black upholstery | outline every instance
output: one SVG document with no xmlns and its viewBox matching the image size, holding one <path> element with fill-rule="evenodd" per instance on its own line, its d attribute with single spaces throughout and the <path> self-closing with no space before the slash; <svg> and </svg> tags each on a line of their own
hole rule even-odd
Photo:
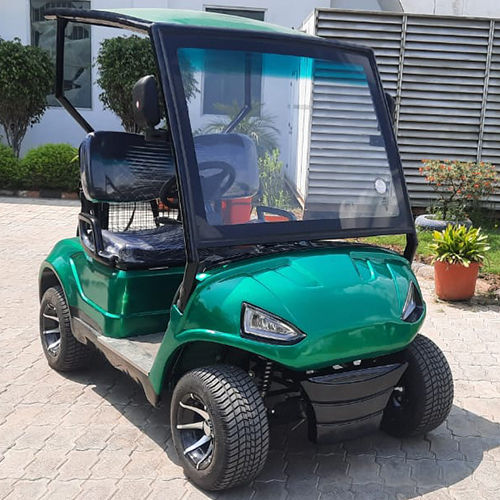
<svg viewBox="0 0 500 500">
<path fill-rule="evenodd" d="M 157 198 L 162 185 L 174 175 L 174 168 L 173 153 L 167 141 L 146 141 L 143 135 L 121 132 L 100 131 L 89 133 L 80 146 L 80 167 L 82 187 L 86 199 L 93 202 L 126 202 L 147 201 Z"/>
<path fill-rule="evenodd" d="M 182 225 L 173 223 L 164 225 L 152 230 L 143 230 L 139 232 L 119 232 L 115 233 L 102 229 L 103 244 L 105 253 L 112 257 L 117 267 L 122 268 L 149 268 L 165 266 L 183 265 L 185 261 L 184 238 Z"/>
</svg>

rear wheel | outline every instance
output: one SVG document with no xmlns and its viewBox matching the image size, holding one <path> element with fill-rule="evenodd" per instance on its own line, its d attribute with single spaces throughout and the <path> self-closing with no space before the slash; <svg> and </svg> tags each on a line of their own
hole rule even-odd
<svg viewBox="0 0 500 500">
<path fill-rule="evenodd" d="M 384 412 L 381 426 L 384 431 L 393 436 L 402 437 L 414 436 L 426 433 L 438 427 L 447 417 L 452 407 L 454 391 L 453 382 L 451 371 L 445 356 L 436 344 L 424 336 L 418 335 L 403 353 L 404 360 L 408 362 L 408 367 L 394 391 Z"/>
<path fill-rule="evenodd" d="M 79 369 L 85 367 L 88 363 L 92 352 L 89 347 L 77 341 L 72 332 L 71 328 L 69 308 L 67 304 L 61 287 L 58 286 L 47 289 L 42 298 L 40 308 L 40 335 L 43 350 L 49 365 L 56 370 L 61 371 L 69 371 Z"/>
<path fill-rule="evenodd" d="M 269 433 L 267 415 L 263 401 L 253 380 L 241 368 L 225 365 L 216 365 L 192 370 L 181 378 L 174 389 L 171 405 L 171 425 L 174 444 L 187 477 L 202 488 L 209 490 L 221 490 L 251 481 L 261 470 L 267 458 L 269 443 Z"/>
</svg>

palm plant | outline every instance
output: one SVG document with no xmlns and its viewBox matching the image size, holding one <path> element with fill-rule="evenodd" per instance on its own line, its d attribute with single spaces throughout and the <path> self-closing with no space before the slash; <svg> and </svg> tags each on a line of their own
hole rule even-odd
<svg viewBox="0 0 500 500">
<path fill-rule="evenodd" d="M 246 135 L 253 139 L 256 145 L 258 156 L 263 157 L 266 152 L 270 153 L 278 147 L 278 143 L 279 129 L 274 126 L 275 117 L 262 111 L 263 104 L 258 101 L 253 101 L 250 112 L 242 119 L 234 129 L 233 132 Z M 241 104 L 235 102 L 230 105 L 217 103 L 214 107 L 220 114 L 225 116 L 215 119 L 204 128 L 202 133 L 221 133 L 233 120 L 237 116 L 241 109 Z"/>
</svg>

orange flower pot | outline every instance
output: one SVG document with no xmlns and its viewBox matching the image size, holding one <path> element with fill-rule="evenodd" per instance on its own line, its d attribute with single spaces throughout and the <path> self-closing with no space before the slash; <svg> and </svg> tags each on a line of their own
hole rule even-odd
<svg viewBox="0 0 500 500">
<path fill-rule="evenodd" d="M 438 261 L 434 263 L 435 289 L 437 295 L 440 299 L 445 300 L 453 301 L 470 299 L 475 294 L 475 287 L 480 263 L 474 262 L 467 267 L 460 264 L 451 264 Z"/>
<path fill-rule="evenodd" d="M 288 217 L 280 215 L 274 214 L 265 214 L 265 216 L 264 217 L 266 222 L 286 222 L 291 220 Z"/>
</svg>

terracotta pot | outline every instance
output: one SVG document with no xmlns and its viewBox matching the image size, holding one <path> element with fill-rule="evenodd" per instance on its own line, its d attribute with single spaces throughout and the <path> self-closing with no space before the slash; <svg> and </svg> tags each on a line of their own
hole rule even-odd
<svg viewBox="0 0 500 500">
<path fill-rule="evenodd" d="M 479 267 L 479 263 L 473 262 L 467 267 L 460 264 L 451 264 L 439 261 L 434 263 L 435 287 L 436 294 L 440 299 L 452 301 L 469 299 L 475 294 L 475 286 L 478 274 Z"/>
</svg>

